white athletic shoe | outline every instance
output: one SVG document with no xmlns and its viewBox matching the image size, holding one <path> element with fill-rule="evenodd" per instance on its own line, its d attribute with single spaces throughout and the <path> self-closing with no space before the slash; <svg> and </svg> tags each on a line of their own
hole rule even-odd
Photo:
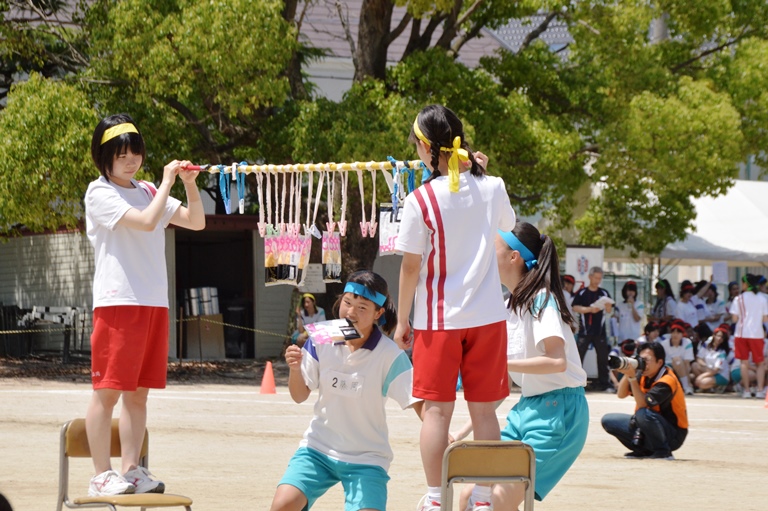
<svg viewBox="0 0 768 511">
<path fill-rule="evenodd" d="M 430 500 L 426 493 L 419 502 L 417 506 L 417 511 L 440 511 L 441 507 L 441 503 L 436 501 Z"/>
<path fill-rule="evenodd" d="M 465 511 L 493 511 L 493 508 L 490 502 L 473 502 L 471 498 L 470 498 L 467 505 Z"/>
<path fill-rule="evenodd" d="M 138 467 L 127 472 L 124 477 L 127 481 L 135 486 L 135 493 L 164 493 L 165 487 L 164 483 L 154 478 L 154 476 L 144 467 Z"/>
<path fill-rule="evenodd" d="M 766 393 L 763 389 L 763 391 L 760 391 L 755 394 L 755 397 L 761 399 L 765 399 L 766 395 Z"/>
<path fill-rule="evenodd" d="M 136 492 L 136 487 L 130 483 L 117 472 L 113 470 L 109 470 L 93 477 L 90 481 L 88 494 L 92 497 L 109 496 L 125 494 L 132 494 Z"/>
<path fill-rule="evenodd" d="M 742 393 L 742 398 L 749 399 L 753 398 L 752 397 L 752 395 L 750 391 L 748 390 L 744 390 Z"/>
</svg>

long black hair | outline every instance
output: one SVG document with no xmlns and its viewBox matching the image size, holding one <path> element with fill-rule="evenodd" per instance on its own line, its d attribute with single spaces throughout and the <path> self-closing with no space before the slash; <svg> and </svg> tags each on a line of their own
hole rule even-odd
<svg viewBox="0 0 768 511">
<path fill-rule="evenodd" d="M 518 222 L 512 232 L 524 246 L 530 250 L 538 262 L 524 274 L 511 294 L 508 306 L 514 311 L 530 311 L 537 320 L 544 309 L 535 310 L 534 303 L 539 292 L 544 289 L 546 294 L 544 303 L 548 302 L 552 295 L 556 300 L 561 318 L 567 325 L 573 325 L 575 321 L 568 308 L 563 292 L 559 270 L 559 262 L 555 244 L 549 236 L 540 234 L 536 227 L 526 222 Z"/>
<path fill-rule="evenodd" d="M 485 175 L 486 169 L 475 160 L 473 152 L 466 140 L 462 122 L 454 112 L 445 106 L 433 104 L 423 108 L 417 116 L 417 123 L 424 136 L 429 140 L 430 147 L 432 172 L 426 183 L 441 175 L 439 168 L 440 147 L 452 148 L 454 137 L 461 137 L 461 148 L 467 150 L 471 164 L 470 174 L 477 176 Z M 408 142 L 417 143 L 419 139 L 412 127 Z"/>
<path fill-rule="evenodd" d="M 384 278 L 370 270 L 358 270 L 349 275 L 347 279 L 347 283 L 356 283 L 361 285 L 372 291 L 377 292 L 385 296 L 386 300 L 383 306 L 385 310 L 380 321 L 379 326 L 384 333 L 388 335 L 394 330 L 397 325 L 397 314 L 396 309 L 388 291 L 388 284 Z M 337 299 L 333 307 L 333 312 L 336 318 L 339 316 L 340 305 L 343 297 L 343 292 Z"/>
<path fill-rule="evenodd" d="M 141 134 L 130 115 L 123 113 L 113 115 L 102 119 L 94 130 L 91 146 L 91 155 L 94 163 L 102 175 L 109 181 L 115 156 L 125 154 L 129 149 L 134 154 L 142 155 L 142 165 L 146 157 L 146 149 L 144 140 Z M 124 133 L 114 137 L 103 143 L 102 138 L 106 130 L 121 124 L 132 124 L 139 133 Z"/>
</svg>

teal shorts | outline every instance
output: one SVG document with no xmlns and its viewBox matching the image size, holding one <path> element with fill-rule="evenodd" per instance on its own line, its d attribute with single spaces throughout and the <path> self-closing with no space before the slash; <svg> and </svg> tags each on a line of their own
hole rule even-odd
<svg viewBox="0 0 768 511">
<path fill-rule="evenodd" d="M 716 385 L 719 386 L 724 386 L 728 385 L 729 381 L 725 377 L 718 373 L 715 376 Z"/>
<path fill-rule="evenodd" d="M 342 483 L 345 496 L 345 511 L 357 511 L 361 509 L 373 509 L 386 511 L 388 474 L 381 466 L 348 463 L 335 460 L 316 450 L 304 447 L 300 447 L 289 462 L 286 472 L 278 485 L 288 484 L 297 488 L 306 496 L 308 503 L 304 510 L 310 509 L 318 498 L 338 482 Z"/>
<path fill-rule="evenodd" d="M 531 446 L 534 450 L 536 458 L 535 493 L 536 500 L 543 500 L 565 474 L 580 454 L 586 442 L 589 420 L 589 410 L 583 387 L 554 390 L 540 395 L 521 398 L 508 414 L 506 427 L 501 432 L 501 440 L 519 440 Z"/>
</svg>

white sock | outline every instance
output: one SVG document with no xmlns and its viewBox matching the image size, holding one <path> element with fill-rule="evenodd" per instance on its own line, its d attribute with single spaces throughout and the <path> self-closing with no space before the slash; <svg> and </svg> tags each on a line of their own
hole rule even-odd
<svg viewBox="0 0 768 511">
<path fill-rule="evenodd" d="M 686 390 L 690 389 L 689 377 L 688 376 L 684 376 L 680 378 L 681 384 L 682 384 L 684 389 Z"/>
<path fill-rule="evenodd" d="M 430 501 L 440 503 L 441 501 L 441 487 L 437 486 L 439 487 L 428 487 L 427 498 Z"/>
<path fill-rule="evenodd" d="M 491 502 L 491 487 L 487 486 L 475 485 L 472 491 L 470 501 L 474 503 L 481 502 Z"/>
</svg>

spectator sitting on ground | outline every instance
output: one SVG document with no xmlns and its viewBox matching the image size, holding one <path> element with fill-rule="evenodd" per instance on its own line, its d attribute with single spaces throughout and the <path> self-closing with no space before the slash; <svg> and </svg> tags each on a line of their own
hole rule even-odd
<svg viewBox="0 0 768 511">
<path fill-rule="evenodd" d="M 708 390 L 714 388 L 720 392 L 724 391 L 729 383 L 730 369 L 728 362 L 728 356 L 730 351 L 728 342 L 729 334 L 728 325 L 724 324 L 715 328 L 713 335 L 700 349 L 691 367 L 695 387 L 700 390 Z"/>
<path fill-rule="evenodd" d="M 648 458 L 674 460 L 673 452 L 681 447 L 687 435 L 688 423 L 685 398 L 676 375 L 665 364 L 665 354 L 663 346 L 655 341 L 639 347 L 639 357 L 643 359 L 646 368 L 639 374 L 632 365 L 620 371 L 626 376 L 621 380 L 617 396 L 622 399 L 631 395 L 635 401 L 635 415 L 616 413 L 606 414 L 600 421 L 606 432 L 615 437 L 631 451 L 625 454 L 625 458 L 635 459 Z"/>
<path fill-rule="evenodd" d="M 665 362 L 676 374 L 684 390 L 686 395 L 693 395 L 693 389 L 689 383 L 690 364 L 695 360 L 692 341 L 688 338 L 684 336 L 688 325 L 679 321 L 672 323 L 670 329 L 670 333 L 661 338 L 659 342 L 663 346 L 666 356 Z"/>
<path fill-rule="evenodd" d="M 648 322 L 644 328 L 644 335 L 640 336 L 637 341 L 638 346 L 647 342 L 652 342 L 658 340 L 660 333 L 660 329 L 659 325 L 655 322 Z"/>
<path fill-rule="evenodd" d="M 651 321 L 663 322 L 661 321 L 671 321 L 674 319 L 676 311 L 676 303 L 670 283 L 665 278 L 657 282 L 655 287 L 657 296 L 656 302 L 648 319 Z"/>
</svg>

